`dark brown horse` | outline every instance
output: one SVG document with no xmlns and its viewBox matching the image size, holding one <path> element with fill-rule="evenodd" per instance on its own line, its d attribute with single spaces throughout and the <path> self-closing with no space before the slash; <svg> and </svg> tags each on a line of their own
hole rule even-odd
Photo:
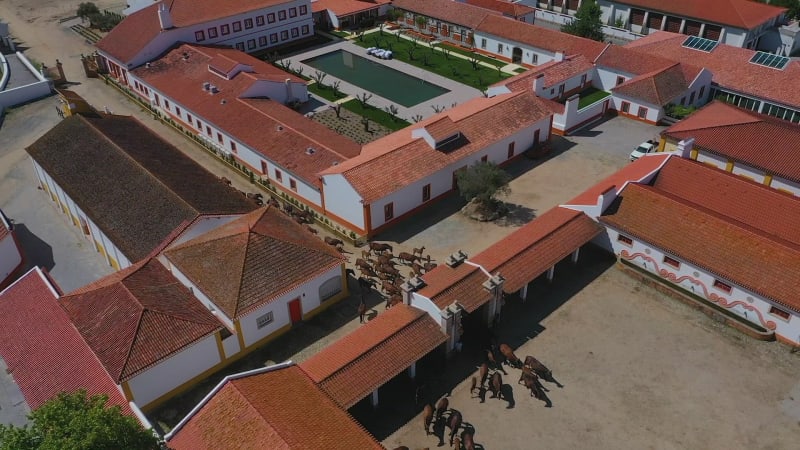
<svg viewBox="0 0 800 450">
<path fill-rule="evenodd" d="M 393 251 L 393 247 L 390 244 L 374 242 L 369 242 L 369 246 L 371 250 L 377 253 L 382 252 L 387 250 L 391 252 Z"/>
<path fill-rule="evenodd" d="M 515 355 L 512 348 L 506 344 L 501 344 L 499 347 L 500 353 L 504 356 L 507 363 L 509 365 L 516 368 L 521 368 L 522 364 L 521 360 Z"/>
<path fill-rule="evenodd" d="M 360 320 L 360 323 L 364 323 L 364 320 L 367 309 L 367 307 L 365 301 L 364 296 L 362 293 L 361 298 L 358 307 L 358 312 Z"/>
<path fill-rule="evenodd" d="M 559 387 L 563 386 L 559 382 L 555 380 L 552 374 L 552 371 L 535 358 L 531 356 L 527 356 L 525 360 L 524 365 L 531 368 L 539 377 L 549 382 L 555 383 Z"/>
<path fill-rule="evenodd" d="M 401 252 L 398 256 L 399 259 L 408 264 L 414 263 L 415 262 L 419 260 L 419 259 L 420 258 L 413 254 L 405 252 Z"/>
<path fill-rule="evenodd" d="M 480 380 L 480 386 L 482 387 L 485 385 L 488 375 L 489 368 L 487 363 L 483 363 L 480 368 L 479 372 Z"/>
<path fill-rule="evenodd" d="M 463 420 L 462 415 L 459 411 L 453 410 L 451 414 L 447 420 L 447 426 L 451 429 L 450 436 L 450 444 L 452 447 L 454 438 L 458 430 L 461 426 Z"/>
<path fill-rule="evenodd" d="M 449 405 L 449 401 L 446 397 L 442 397 L 439 401 L 436 406 L 435 415 L 435 419 L 438 420 L 442 415 L 444 413 L 448 410 Z"/>
<path fill-rule="evenodd" d="M 472 432 L 465 430 L 461 435 L 462 445 L 465 450 L 475 450 L 474 441 L 474 437 Z"/>
<path fill-rule="evenodd" d="M 335 247 L 341 245 L 343 245 L 343 241 L 339 239 L 334 238 L 327 236 L 324 237 L 324 242 L 330 245 Z"/>
<path fill-rule="evenodd" d="M 502 398 L 502 393 L 501 389 L 503 384 L 502 377 L 499 372 L 495 372 L 492 376 L 490 383 L 489 389 L 491 390 L 492 394 L 492 398 Z"/>
</svg>

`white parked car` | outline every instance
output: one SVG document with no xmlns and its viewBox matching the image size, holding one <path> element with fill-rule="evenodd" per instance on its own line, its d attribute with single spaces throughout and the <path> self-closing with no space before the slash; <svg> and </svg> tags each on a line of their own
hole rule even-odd
<svg viewBox="0 0 800 450">
<path fill-rule="evenodd" d="M 633 150 L 630 155 L 630 161 L 634 161 L 647 154 L 655 152 L 657 150 L 658 144 L 655 140 L 649 140 L 642 143 Z"/>
</svg>

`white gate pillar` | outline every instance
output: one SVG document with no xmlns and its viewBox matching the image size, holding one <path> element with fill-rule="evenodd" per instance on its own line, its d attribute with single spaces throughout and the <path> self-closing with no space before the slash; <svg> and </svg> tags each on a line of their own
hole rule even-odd
<svg viewBox="0 0 800 450">
<path fill-rule="evenodd" d="M 371 403 L 374 409 L 377 407 L 379 403 L 379 399 L 378 388 L 376 388 L 373 392 L 372 390 L 371 399 Z"/>
<path fill-rule="evenodd" d="M 416 362 L 413 362 L 408 368 L 408 374 L 411 379 L 415 379 L 416 373 Z"/>
<path fill-rule="evenodd" d="M 580 250 L 580 248 L 577 248 L 572 254 L 571 260 L 573 264 L 577 264 Z"/>
<path fill-rule="evenodd" d="M 548 282 L 552 282 L 554 277 L 554 272 L 555 266 L 552 266 L 548 269 L 547 274 L 547 278 Z"/>
</svg>

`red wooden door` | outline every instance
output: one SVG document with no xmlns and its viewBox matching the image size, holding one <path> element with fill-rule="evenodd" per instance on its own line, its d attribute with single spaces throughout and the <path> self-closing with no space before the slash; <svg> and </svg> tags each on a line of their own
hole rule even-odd
<svg viewBox="0 0 800 450">
<path fill-rule="evenodd" d="M 301 302 L 299 298 L 289 301 L 289 305 L 290 319 L 292 324 L 302 321 L 302 309 Z"/>
</svg>

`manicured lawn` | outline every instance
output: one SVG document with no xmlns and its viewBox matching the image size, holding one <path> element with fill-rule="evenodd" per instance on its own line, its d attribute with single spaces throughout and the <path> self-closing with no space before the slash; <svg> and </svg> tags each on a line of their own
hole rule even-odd
<svg viewBox="0 0 800 450">
<path fill-rule="evenodd" d="M 451 52 L 460 54 L 469 57 L 474 57 L 480 61 L 485 62 L 491 64 L 496 67 L 503 67 L 508 64 L 508 63 L 492 58 L 486 56 L 481 54 L 469 51 L 462 48 L 446 44 L 444 43 L 439 46 L 443 49 L 445 48 Z"/>
<path fill-rule="evenodd" d="M 418 43 L 415 48 L 413 42 L 402 38 L 398 41 L 396 37 L 388 34 L 381 36 L 377 33 L 373 33 L 360 40 L 351 41 L 362 47 L 367 48 L 376 46 L 392 50 L 394 58 L 453 80 L 471 86 L 480 90 L 484 90 L 490 85 L 508 77 L 511 75 L 480 65 L 474 68 L 469 61 L 455 56 L 446 57 L 442 52 L 433 50 L 427 46 Z"/>
<path fill-rule="evenodd" d="M 410 125 L 410 123 L 400 118 L 394 118 L 387 112 L 367 104 L 366 108 L 363 108 L 358 100 L 351 100 L 342 104 L 343 107 L 355 113 L 371 120 L 393 130 L 398 130 L 406 127 Z"/>
<path fill-rule="evenodd" d="M 348 38 L 350 35 L 350 33 L 343 31 L 336 30 L 332 30 L 328 32 L 331 34 L 342 38 Z"/>
<path fill-rule="evenodd" d="M 591 87 L 580 94 L 579 103 L 578 108 L 580 109 L 591 104 L 600 100 L 610 95 L 610 93 L 605 91 L 599 90 L 595 88 Z"/>
<path fill-rule="evenodd" d="M 316 83 L 310 83 L 307 88 L 309 93 L 312 93 L 317 96 L 333 102 L 340 99 L 345 97 L 347 95 L 339 91 L 335 96 L 332 87 L 328 86 L 323 87 Z"/>
<path fill-rule="evenodd" d="M 514 72 L 519 74 L 520 73 L 526 72 L 529 69 L 522 67 L 514 69 L 513 70 Z"/>
</svg>

